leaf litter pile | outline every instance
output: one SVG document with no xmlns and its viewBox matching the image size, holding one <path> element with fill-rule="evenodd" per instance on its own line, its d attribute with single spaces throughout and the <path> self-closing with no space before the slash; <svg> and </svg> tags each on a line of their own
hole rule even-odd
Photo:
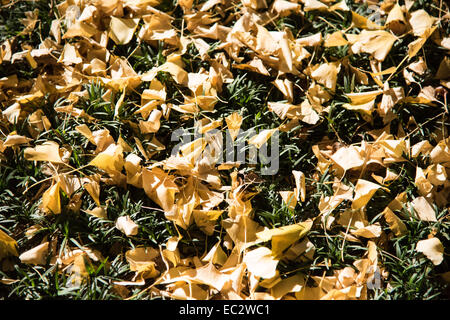
<svg viewBox="0 0 450 320">
<path fill-rule="evenodd" d="M 0 297 L 7 299 L 37 299 L 55 297 L 86 299 L 448 299 L 450 231 L 449 209 L 450 185 L 449 91 L 450 87 L 450 13 L 444 1 L 423 1 L 213 0 L 109 0 L 1 1 L 0 17 Z M 257 149 L 279 134 L 279 171 L 273 175 L 262 175 L 263 163 L 218 162 L 218 158 L 205 155 L 226 131 L 235 143 L 240 139 Z M 172 132 L 179 129 L 191 134 L 197 132 L 203 135 L 173 154 Z M 252 136 L 238 136 L 239 129 L 258 132 Z"/>
</svg>

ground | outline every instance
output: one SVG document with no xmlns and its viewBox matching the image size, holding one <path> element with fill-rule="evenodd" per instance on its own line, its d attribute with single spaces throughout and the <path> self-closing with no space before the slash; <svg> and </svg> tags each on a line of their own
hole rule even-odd
<svg viewBox="0 0 450 320">
<path fill-rule="evenodd" d="M 55 0 L 49 1 L 1 1 L 0 21 L 0 299 L 264 299 L 448 299 L 450 231 L 449 209 L 450 189 L 449 93 L 450 85 L 450 18 L 448 6 L 442 1 L 341 1 L 222 0 L 196 1 Z M 279 167 L 268 175 L 261 157 L 255 164 L 245 157 L 242 163 L 220 163 L 205 156 L 213 132 L 224 137 L 239 129 L 243 132 L 233 143 L 243 143 L 245 152 L 265 142 L 272 147 L 268 160 Z M 173 133 L 181 130 L 190 136 L 202 130 L 196 145 L 174 155 Z"/>
</svg>

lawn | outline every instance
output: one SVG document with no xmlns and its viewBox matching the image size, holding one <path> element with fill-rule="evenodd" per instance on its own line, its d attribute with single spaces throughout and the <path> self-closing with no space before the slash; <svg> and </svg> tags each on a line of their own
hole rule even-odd
<svg viewBox="0 0 450 320">
<path fill-rule="evenodd" d="M 448 299 L 450 276 L 450 140 L 449 136 L 450 44 L 450 11 L 445 1 L 309 0 L 64 0 L 0 1 L 0 300 L 74 299 L 78 300 L 157 299 L 411 300 Z"/>
</svg>

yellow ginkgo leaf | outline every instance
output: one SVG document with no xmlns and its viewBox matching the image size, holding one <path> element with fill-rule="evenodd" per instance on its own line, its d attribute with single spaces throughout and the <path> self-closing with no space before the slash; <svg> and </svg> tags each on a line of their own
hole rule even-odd
<svg viewBox="0 0 450 320">
<path fill-rule="evenodd" d="M 100 31 L 99 30 L 92 26 L 82 21 L 77 21 L 74 23 L 69 27 L 68 27 L 66 32 L 62 37 L 62 39 L 68 39 L 76 37 L 83 37 L 90 38 L 95 34 Z M 60 32 L 54 31 L 58 37 L 59 33 Z M 55 23 L 54 27 L 58 26 Z"/>
<path fill-rule="evenodd" d="M 329 158 L 345 171 L 352 169 L 356 169 L 361 167 L 364 164 L 365 160 L 360 151 L 356 147 L 353 146 L 341 147 Z"/>
<path fill-rule="evenodd" d="M 281 195 L 283 201 L 290 210 L 294 210 L 296 206 L 297 202 L 297 200 L 296 195 L 294 191 L 280 191 L 280 197 Z"/>
<path fill-rule="evenodd" d="M 352 234 L 356 236 L 358 236 L 366 238 L 376 238 L 380 236 L 382 231 L 381 226 L 378 224 L 375 224 L 367 226 L 354 230 L 352 230 L 351 233 Z"/>
<path fill-rule="evenodd" d="M 160 119 L 162 115 L 161 111 L 157 109 L 153 109 L 147 121 L 139 121 L 139 127 L 142 134 L 150 133 L 154 133 L 158 131 L 160 128 Z"/>
<path fill-rule="evenodd" d="M 149 278 L 153 278 L 159 275 L 159 271 L 155 269 L 156 264 L 154 260 L 156 258 L 159 256 L 159 252 L 155 249 L 150 247 L 141 247 L 134 249 L 130 250 L 125 253 L 126 260 L 127 260 L 130 266 L 130 270 L 134 271 L 144 279 Z"/>
<path fill-rule="evenodd" d="M 383 212 L 383 215 L 390 228 L 397 237 L 399 237 L 407 233 L 407 228 L 400 218 L 399 219 L 392 210 L 388 207 L 387 206 Z"/>
<path fill-rule="evenodd" d="M 379 185 L 363 179 L 358 179 L 357 183 L 355 187 L 355 193 L 352 204 L 352 208 L 353 210 L 357 210 L 363 207 L 367 204 L 378 189 L 383 187 Z"/>
<path fill-rule="evenodd" d="M 86 260 L 90 260 L 89 259 L 87 255 L 83 253 L 76 256 L 73 262 L 72 268 L 70 270 L 71 275 L 68 281 L 73 286 L 80 286 L 83 282 L 84 281 L 89 278 L 89 273 L 87 270 L 86 264 Z"/>
<path fill-rule="evenodd" d="M 48 190 L 46 190 L 42 196 L 42 202 L 41 207 L 45 213 L 61 214 L 60 188 L 60 182 L 56 182 L 58 183 L 52 185 Z"/>
<path fill-rule="evenodd" d="M 291 225 L 281 227 L 273 229 L 267 229 L 256 234 L 257 238 L 263 241 L 267 241 L 271 240 L 272 244 L 272 252 L 275 257 L 279 257 L 287 247 L 297 241 L 303 237 L 308 233 L 311 228 L 312 224 L 312 220 L 307 220 L 307 221 Z"/>
<path fill-rule="evenodd" d="M 204 233 L 208 235 L 212 235 L 214 232 L 216 223 L 215 222 L 218 218 L 223 212 L 223 210 L 193 210 L 193 215 L 195 223 Z"/>
<path fill-rule="evenodd" d="M 116 17 L 111 17 L 109 35 L 113 41 L 117 44 L 121 44 L 121 45 L 129 43 L 133 37 L 134 32 L 140 20 L 139 18 L 131 19 L 124 19 Z"/>
<path fill-rule="evenodd" d="M 293 170 L 292 172 L 294 176 L 296 187 L 294 191 L 295 191 L 295 196 L 298 202 L 299 201 L 304 202 L 306 198 L 306 181 L 305 174 L 301 171 Z"/>
<path fill-rule="evenodd" d="M 44 265 L 46 262 L 47 257 L 49 249 L 49 242 L 45 242 L 21 254 L 19 257 L 22 263 L 38 265 Z"/>
<path fill-rule="evenodd" d="M 377 91 L 372 91 L 356 93 L 350 93 L 345 95 L 351 100 L 351 104 L 354 105 L 359 105 L 367 103 L 372 101 L 379 95 L 383 93 L 383 91 L 381 90 L 375 90 Z"/>
<path fill-rule="evenodd" d="M 170 212 L 175 203 L 175 193 L 179 191 L 178 186 L 174 183 L 174 178 L 158 168 L 153 168 L 152 170 L 144 169 L 142 171 L 142 175 L 144 190 L 148 197 L 157 203 L 165 212 Z"/>
<path fill-rule="evenodd" d="M 122 216 L 118 218 L 116 222 L 115 227 L 121 231 L 127 236 L 132 236 L 137 235 L 139 226 L 128 216 Z"/>
<path fill-rule="evenodd" d="M 219 291 L 220 291 L 226 286 L 230 279 L 230 275 L 220 272 L 212 263 L 208 263 L 203 266 L 195 269 L 195 275 L 189 277 L 192 282 L 194 283 L 206 285 Z"/>
<path fill-rule="evenodd" d="M 17 247 L 17 242 L 2 230 L 0 228 L 0 260 L 9 255 L 11 255 L 18 256 Z"/>
<path fill-rule="evenodd" d="M 392 34 L 388 32 L 383 30 L 379 30 L 373 31 L 363 30 L 360 34 L 356 35 L 352 34 L 346 34 L 348 40 L 351 44 L 351 51 L 356 54 L 361 52 L 371 54 L 376 60 L 380 61 L 384 61 L 387 55 L 391 49 L 394 43 L 398 38 Z"/>
<path fill-rule="evenodd" d="M 305 284 L 305 278 L 304 276 L 300 274 L 296 274 L 296 275 L 286 278 L 277 283 L 276 285 L 271 288 L 271 295 L 276 299 L 280 299 L 287 294 L 291 292 L 297 292 L 301 291 Z"/>
<path fill-rule="evenodd" d="M 423 221 L 437 221 L 436 216 L 436 214 L 433 208 L 426 199 L 422 196 L 415 198 L 411 203 L 412 206 L 419 219 Z"/>
<path fill-rule="evenodd" d="M 324 41 L 324 46 L 327 47 L 343 46 L 349 43 L 348 42 L 344 37 L 344 35 L 341 31 L 337 31 L 335 32 L 327 35 Z"/>
<path fill-rule="evenodd" d="M 228 257 L 227 256 L 220 245 L 220 241 L 213 246 L 210 250 L 202 259 L 203 262 L 209 262 L 214 264 L 223 265 L 224 265 Z"/>
<path fill-rule="evenodd" d="M 58 62 L 62 63 L 66 65 L 74 65 L 82 63 L 83 61 L 82 57 L 79 52 L 74 45 L 70 44 L 71 43 L 66 43 L 60 56 L 58 60 Z"/>
<path fill-rule="evenodd" d="M 119 171 L 122 169 L 124 162 L 122 151 L 122 147 L 120 145 L 112 144 L 106 148 L 106 150 L 98 154 L 89 164 L 94 166 L 107 172 L 112 172 Z"/>
<path fill-rule="evenodd" d="M 261 231 L 262 227 L 256 222 L 251 219 L 246 215 L 239 215 L 233 220 L 230 218 L 222 220 L 222 225 L 231 239 L 235 243 L 236 249 L 240 252 L 247 247 L 252 245 L 256 243 L 258 239 L 256 235 L 257 232 Z"/>
<path fill-rule="evenodd" d="M 317 83 L 321 84 L 333 92 L 335 91 L 337 80 L 337 76 L 340 71 L 341 66 L 340 62 L 332 62 L 330 63 L 324 63 L 313 67 L 310 73 L 311 78 L 313 78 Z"/>
<path fill-rule="evenodd" d="M 426 170 L 427 178 L 433 185 L 438 186 L 444 185 L 448 181 L 448 177 L 447 172 L 444 166 L 439 164 L 434 164 L 429 166 Z"/>
<path fill-rule="evenodd" d="M 437 28 L 437 26 L 435 26 L 429 28 L 425 30 L 421 34 L 419 38 L 414 41 L 409 43 L 408 46 L 408 56 L 410 59 L 414 57 L 420 50 L 424 45 L 428 39 L 434 32 Z"/>
<path fill-rule="evenodd" d="M 95 207 L 97 208 L 85 210 L 85 212 L 91 215 L 101 219 L 107 219 L 107 214 L 106 210 L 102 207 Z"/>
<path fill-rule="evenodd" d="M 9 147 L 24 144 L 28 144 L 33 139 L 27 138 L 27 137 L 15 134 L 9 134 L 5 140 L 3 144 L 3 147 Z"/>
<path fill-rule="evenodd" d="M 427 258 L 431 260 L 434 265 L 438 265 L 443 262 L 444 247 L 439 239 L 435 237 L 432 238 L 418 241 L 417 245 L 416 246 L 416 251 L 423 253 Z"/>
<path fill-rule="evenodd" d="M 244 262 L 246 265 L 249 272 L 255 276 L 267 279 L 272 278 L 276 275 L 276 268 L 278 264 L 279 260 L 276 260 L 272 254 L 271 250 L 265 247 L 261 247 L 248 252 L 244 255 Z"/>
<path fill-rule="evenodd" d="M 99 201 L 100 193 L 100 186 L 98 182 L 94 180 L 90 180 L 92 181 L 88 183 L 84 185 L 84 186 L 86 190 L 94 200 L 98 207 L 99 205 L 100 207 L 100 199 Z"/>
<path fill-rule="evenodd" d="M 370 30 L 374 30 L 383 29 L 383 27 L 373 22 L 367 18 L 353 11 L 352 12 L 352 27 Z"/>
<path fill-rule="evenodd" d="M 413 32 L 414 35 L 420 37 L 424 35 L 433 25 L 437 19 L 429 15 L 425 10 L 421 9 L 411 13 L 411 18 L 410 16 L 409 22 L 412 28 Z"/>
<path fill-rule="evenodd" d="M 55 163 L 61 163 L 63 162 L 60 155 L 59 150 L 59 145 L 55 142 L 51 141 L 47 141 L 42 144 L 37 146 L 34 148 L 26 148 L 24 151 L 24 156 L 26 160 L 33 161 L 47 161 Z"/>
<path fill-rule="evenodd" d="M 156 69 L 159 71 L 163 71 L 167 72 L 171 74 L 176 83 L 186 86 L 188 85 L 188 73 L 179 65 L 175 63 L 171 62 L 167 62 Z"/>
<path fill-rule="evenodd" d="M 279 129 L 275 128 L 277 129 L 267 129 L 263 130 L 256 135 L 250 138 L 248 143 L 253 145 L 257 148 L 259 149 L 265 143 L 269 140 L 269 138 Z"/>
<path fill-rule="evenodd" d="M 397 3 L 390 11 L 386 21 L 385 25 L 396 34 L 398 35 L 404 33 L 406 29 L 407 23 L 402 10 L 399 4 Z"/>
<path fill-rule="evenodd" d="M 315 10 L 324 11 L 328 10 L 328 6 L 321 2 L 317 0 L 301 0 L 301 1 L 304 5 L 303 10 L 306 12 Z"/>
</svg>

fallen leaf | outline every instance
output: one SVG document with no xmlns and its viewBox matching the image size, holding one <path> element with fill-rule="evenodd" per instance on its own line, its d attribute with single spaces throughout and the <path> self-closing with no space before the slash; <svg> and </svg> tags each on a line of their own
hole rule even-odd
<svg viewBox="0 0 450 320">
<path fill-rule="evenodd" d="M 274 258 L 271 250 L 265 247 L 261 247 L 248 252 L 244 256 L 244 262 L 246 265 L 249 272 L 255 276 L 267 279 L 272 278 L 276 275 L 276 268 L 279 261 Z"/>
<path fill-rule="evenodd" d="M 424 240 L 419 240 L 416 246 L 416 251 L 423 253 L 427 258 L 431 260 L 434 265 L 438 265 L 441 264 L 444 258 L 443 256 L 444 252 L 444 248 L 440 240 L 436 237 Z"/>
<path fill-rule="evenodd" d="M 122 149 L 121 145 L 111 144 L 102 152 L 97 155 L 89 164 L 97 167 L 98 168 L 107 172 L 111 172 L 120 171 L 124 165 L 124 161 L 123 156 Z"/>
<path fill-rule="evenodd" d="M 424 197 L 421 196 L 414 199 L 411 203 L 412 206 L 419 219 L 419 220 L 426 221 L 437 221 L 435 212 L 433 208 Z"/>
<path fill-rule="evenodd" d="M 307 221 L 300 223 L 295 224 L 272 229 L 267 229 L 263 231 L 256 233 L 257 238 L 263 241 L 267 241 L 271 240 L 272 246 L 272 253 L 274 257 L 279 258 L 282 254 L 285 249 L 289 247 L 289 246 L 303 237 L 308 233 L 312 226 L 312 220 L 307 220 Z"/>
<path fill-rule="evenodd" d="M 85 210 L 86 212 L 87 213 L 95 217 L 102 219 L 108 219 L 106 210 L 102 207 L 95 207 L 97 208 Z"/>
<path fill-rule="evenodd" d="M 0 260 L 1 260 L 9 255 L 18 256 L 17 247 L 17 242 L 2 230 L 0 228 Z"/>
<path fill-rule="evenodd" d="M 53 184 L 50 188 L 46 190 L 42 196 L 42 202 L 41 206 L 44 212 L 49 213 L 56 214 L 60 214 L 61 212 L 60 188 L 60 182 L 56 182 L 58 183 Z"/>
<path fill-rule="evenodd" d="M 123 45 L 129 43 L 133 36 L 135 30 L 140 20 L 139 18 L 133 19 L 126 19 L 115 17 L 111 17 L 110 26 L 109 25 L 110 32 L 109 30 L 109 35 L 113 41 L 117 44 Z"/>
<path fill-rule="evenodd" d="M 255 146 L 255 147 L 259 149 L 262 145 L 266 143 L 270 138 L 278 129 L 266 129 L 261 131 L 256 135 L 254 136 L 249 139 L 248 143 Z"/>
<path fill-rule="evenodd" d="M 397 39 L 397 37 L 388 32 L 383 30 L 371 31 L 363 30 L 360 34 L 356 35 L 347 33 L 346 36 L 348 40 L 351 45 L 351 51 L 355 54 L 362 53 L 360 52 L 371 54 L 376 60 L 380 61 L 384 61 L 387 55 L 391 49 L 394 43 Z"/>
<path fill-rule="evenodd" d="M 403 34 L 406 30 L 407 26 L 407 22 L 404 16 L 401 6 L 398 3 L 394 5 L 394 6 L 390 11 L 386 20 L 385 25 L 396 34 L 398 35 Z"/>
<path fill-rule="evenodd" d="M 22 253 L 19 257 L 22 263 L 28 264 L 39 265 L 45 265 L 46 263 L 47 257 L 49 250 L 49 242 L 45 242 L 27 251 Z"/>
<path fill-rule="evenodd" d="M 26 160 L 31 161 L 47 161 L 55 163 L 63 163 L 60 154 L 59 149 L 59 145 L 55 142 L 51 141 L 47 141 L 40 145 L 39 145 L 34 148 L 26 148 L 24 151 L 24 156 Z"/>
<path fill-rule="evenodd" d="M 398 218 L 392 210 L 388 207 L 386 207 L 383 212 L 383 215 L 390 228 L 397 237 L 399 237 L 406 234 L 407 232 L 407 228 L 400 218 Z"/>
<path fill-rule="evenodd" d="M 419 37 L 424 35 L 427 31 L 427 30 L 431 28 L 436 20 L 435 18 L 430 16 L 425 10 L 421 9 L 411 13 L 411 18 L 410 16 L 409 22 L 412 28 L 414 36 L 419 36 Z"/>
<path fill-rule="evenodd" d="M 118 218 L 116 222 L 115 227 L 121 231 L 127 236 L 132 236 L 137 235 L 139 226 L 128 216 L 122 216 Z"/>
<path fill-rule="evenodd" d="M 352 204 L 352 208 L 353 210 L 357 210 L 365 206 L 370 200 L 375 193 L 379 188 L 384 188 L 379 185 L 368 181 L 363 179 L 358 179 L 357 183 L 355 187 L 355 193 Z"/>
<path fill-rule="evenodd" d="M 136 278 L 144 279 L 157 277 L 160 273 L 155 267 L 155 263 L 154 259 L 158 257 L 159 255 L 158 251 L 153 248 L 149 247 L 141 247 L 136 249 L 128 250 L 125 254 L 126 259 L 130 266 L 130 271 L 136 271 Z"/>
<path fill-rule="evenodd" d="M 306 198 L 306 180 L 305 175 L 303 172 L 294 170 L 292 172 L 294 176 L 295 182 L 296 183 L 295 194 L 297 201 L 301 201 L 304 202 Z"/>
</svg>

